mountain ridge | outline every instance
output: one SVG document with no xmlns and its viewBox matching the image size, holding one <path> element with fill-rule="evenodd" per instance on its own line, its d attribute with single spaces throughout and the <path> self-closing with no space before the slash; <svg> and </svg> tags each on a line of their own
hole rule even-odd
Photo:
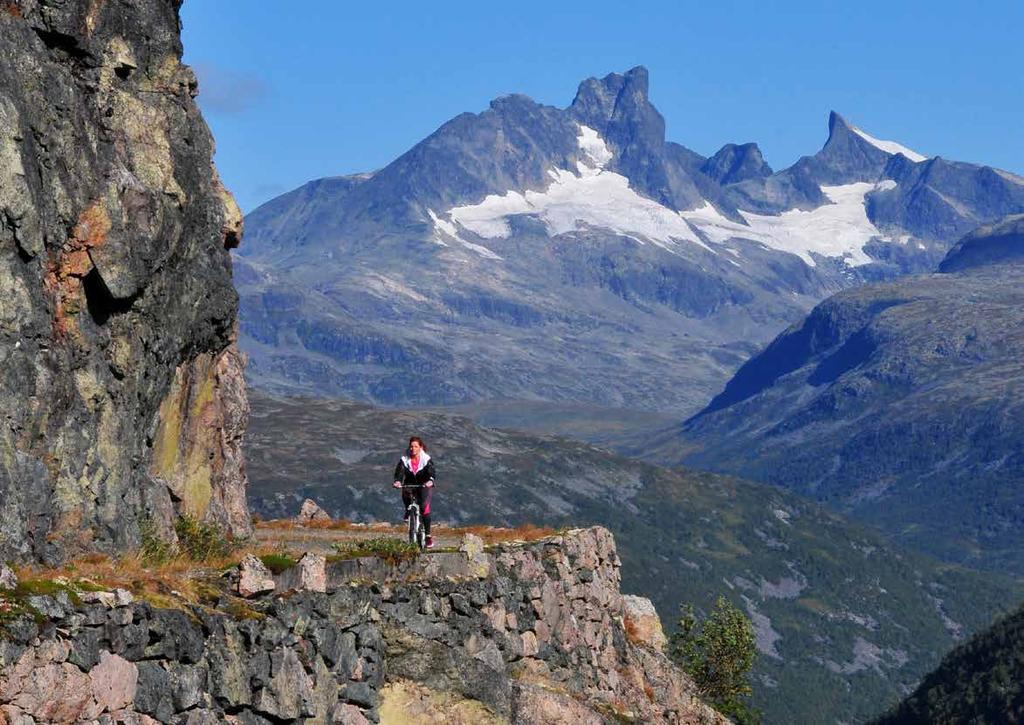
<svg viewBox="0 0 1024 725">
<path fill-rule="evenodd" d="M 741 368 L 717 397 L 660 445 L 688 445 L 684 458 L 691 464 L 788 486 L 882 528 L 897 540 L 943 557 L 985 568 L 1024 571 L 1019 545 L 1024 504 L 1016 485 L 1024 475 L 1019 442 L 1024 425 L 1024 398 L 1020 362 L 1024 349 L 1021 312 L 1024 271 L 1020 255 L 1024 242 L 1019 215 L 979 229 L 954 246 L 941 266 L 945 271 L 846 291 L 821 303 L 801 322 L 789 328 Z"/>
<path fill-rule="evenodd" d="M 752 352 L 831 293 L 856 285 L 934 267 L 966 226 L 1024 208 L 1024 187 L 1010 174 L 933 158 L 919 162 L 881 148 L 907 148 L 875 139 L 832 112 L 825 146 L 786 169 L 772 173 L 755 146 L 725 146 L 709 159 L 665 138 L 665 120 L 649 100 L 648 71 L 638 68 L 583 81 L 565 109 L 539 104 L 522 95 L 502 96 L 480 113 L 461 113 L 383 168 L 371 174 L 317 180 L 263 205 L 247 216 L 247 245 L 239 254 L 242 345 L 250 356 L 250 381 L 267 389 L 351 397 L 383 404 L 463 404 L 498 399 L 567 401 L 640 410 L 696 412 Z M 287 298 L 287 314 L 274 306 Z"/>
</svg>

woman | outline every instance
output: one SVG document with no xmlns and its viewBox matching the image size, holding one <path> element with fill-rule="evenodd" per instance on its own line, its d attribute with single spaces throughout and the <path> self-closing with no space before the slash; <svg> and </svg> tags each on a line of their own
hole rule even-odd
<svg viewBox="0 0 1024 725">
<path fill-rule="evenodd" d="M 427 548 L 433 548 L 431 533 L 431 511 L 430 506 L 432 490 L 434 483 L 434 464 L 426 450 L 422 439 L 413 435 L 409 440 L 408 455 L 402 457 L 395 468 L 393 487 L 402 489 L 403 508 L 405 509 L 405 518 L 408 518 L 408 508 L 414 497 L 420 508 Z"/>
</svg>

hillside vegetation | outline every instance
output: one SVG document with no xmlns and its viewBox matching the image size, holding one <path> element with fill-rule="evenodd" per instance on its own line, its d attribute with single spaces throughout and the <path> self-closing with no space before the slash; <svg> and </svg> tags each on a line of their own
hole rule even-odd
<svg viewBox="0 0 1024 725">
<path fill-rule="evenodd" d="M 875 721 L 874 725 L 925 725 L 933 723 L 971 723 L 984 724 L 1019 723 L 1024 721 L 1024 606 L 1011 615 L 1001 619 L 946 656 L 938 668 L 926 676 L 914 693 L 887 714 Z"/>
</svg>

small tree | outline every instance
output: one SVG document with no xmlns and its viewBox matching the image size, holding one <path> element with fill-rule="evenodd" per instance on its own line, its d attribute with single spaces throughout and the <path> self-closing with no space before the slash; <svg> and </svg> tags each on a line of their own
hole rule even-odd
<svg viewBox="0 0 1024 725">
<path fill-rule="evenodd" d="M 699 624 L 691 604 L 682 606 L 678 628 L 669 639 L 668 655 L 693 678 L 703 696 L 712 703 L 723 713 L 742 725 L 761 723 L 761 713 L 751 708 L 746 701 L 752 690 L 747 679 L 756 655 L 756 641 L 752 623 L 741 611 L 720 595 L 710 616 Z"/>
</svg>

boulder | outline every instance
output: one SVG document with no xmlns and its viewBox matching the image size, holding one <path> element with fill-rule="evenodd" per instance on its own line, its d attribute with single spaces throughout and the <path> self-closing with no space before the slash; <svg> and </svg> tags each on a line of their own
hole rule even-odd
<svg viewBox="0 0 1024 725">
<path fill-rule="evenodd" d="M 316 522 L 328 523 L 332 521 L 328 513 L 321 508 L 316 502 L 311 499 L 306 499 L 301 506 L 300 511 L 296 519 L 299 524 L 306 525 Z"/>
<path fill-rule="evenodd" d="M 326 559 L 323 555 L 307 552 L 302 556 L 297 565 L 299 572 L 299 581 L 301 589 L 320 592 L 326 592 Z"/>
<path fill-rule="evenodd" d="M 490 572 L 490 559 L 485 552 L 484 543 L 481 537 L 467 532 L 463 537 L 460 543 L 459 550 L 465 555 L 468 562 L 469 570 L 469 575 L 479 578 L 484 578 L 488 576 Z"/>
<path fill-rule="evenodd" d="M 248 598 L 274 590 L 276 585 L 270 571 L 258 557 L 248 553 L 243 559 L 239 566 L 239 575 L 237 590 L 240 596 Z"/>
<path fill-rule="evenodd" d="M 320 592 L 326 592 L 327 588 L 326 559 L 323 555 L 307 552 L 299 560 L 295 566 L 285 570 L 277 577 L 278 589 L 282 591 L 291 590 L 304 590 Z"/>
<path fill-rule="evenodd" d="M 632 595 L 623 595 L 625 628 L 628 636 L 636 642 L 647 646 L 658 651 L 663 650 L 667 643 L 667 639 L 662 627 L 660 619 L 652 602 L 648 598 Z"/>
</svg>

